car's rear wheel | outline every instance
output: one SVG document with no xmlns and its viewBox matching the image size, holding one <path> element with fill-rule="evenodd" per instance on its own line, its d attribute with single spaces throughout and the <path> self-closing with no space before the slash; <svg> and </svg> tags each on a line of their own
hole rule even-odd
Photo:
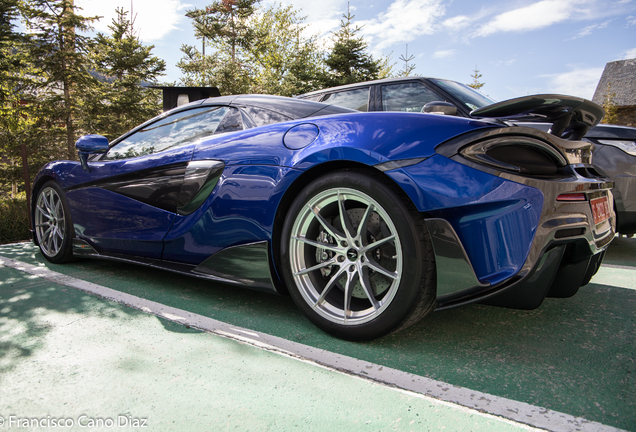
<svg viewBox="0 0 636 432">
<path fill-rule="evenodd" d="M 59 185 L 53 181 L 49 181 L 39 190 L 34 211 L 34 226 L 37 240 L 41 251 L 46 259 L 54 263 L 62 263 L 71 261 L 73 259 L 72 248 L 73 228 L 67 203 L 63 191 Z"/>
<path fill-rule="evenodd" d="M 338 337 L 353 340 L 372 339 L 404 328 L 416 322 L 433 309 L 435 302 L 435 263 L 430 238 L 420 214 L 408 206 L 385 180 L 377 176 L 355 171 L 339 171 L 318 178 L 304 189 L 292 204 L 284 224 L 281 245 L 281 259 L 285 280 L 294 301 L 310 320 L 320 328 Z"/>
</svg>

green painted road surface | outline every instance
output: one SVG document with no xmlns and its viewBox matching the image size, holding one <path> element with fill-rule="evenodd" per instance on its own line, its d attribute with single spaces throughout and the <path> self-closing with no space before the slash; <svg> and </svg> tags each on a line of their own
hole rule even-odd
<svg viewBox="0 0 636 432">
<path fill-rule="evenodd" d="M 153 430 L 271 429 L 334 430 L 504 430 L 523 426 L 386 387 L 181 326 L 105 300 L 8 268 L 0 268 L 0 415 L 43 416 L 100 417 L 148 418 Z M 0 256 L 7 257 L 227 323 L 442 382 L 541 407 L 626 430 L 636 431 L 636 239 L 616 238 L 610 246 L 604 265 L 592 281 L 571 299 L 548 299 L 534 312 L 475 305 L 436 313 L 405 331 L 366 344 L 336 340 L 313 327 L 294 306 L 291 299 L 185 277 L 158 270 L 112 262 L 85 260 L 65 265 L 49 264 L 31 243 L 0 246 Z"/>
</svg>

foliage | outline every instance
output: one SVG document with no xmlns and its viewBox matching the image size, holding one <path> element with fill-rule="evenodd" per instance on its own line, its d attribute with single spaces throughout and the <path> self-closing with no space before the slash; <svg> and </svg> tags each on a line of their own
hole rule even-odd
<svg viewBox="0 0 636 432">
<path fill-rule="evenodd" d="M 0 198 L 0 244 L 10 243 L 30 239 L 28 216 L 25 193 L 22 193 L 15 198 Z"/>
<path fill-rule="evenodd" d="M 240 60 L 239 50 L 247 50 L 257 37 L 256 31 L 249 23 L 250 18 L 255 12 L 256 6 L 261 0 L 215 0 L 212 4 L 203 9 L 195 9 L 187 11 L 186 16 L 192 19 L 195 30 L 195 37 L 206 38 L 218 46 L 231 48 L 229 52 L 233 64 Z"/>
<path fill-rule="evenodd" d="M 176 64 L 181 70 L 184 75 L 180 78 L 180 84 L 186 86 L 199 86 L 208 87 L 215 86 L 219 88 L 221 94 L 241 94 L 250 92 L 251 84 L 251 78 L 247 69 L 237 62 L 232 62 L 228 54 L 223 52 L 215 52 L 210 55 L 203 56 L 194 46 L 183 45 L 181 49 L 185 56 Z"/>
<path fill-rule="evenodd" d="M 116 8 L 117 18 L 113 20 L 109 28 L 112 34 L 108 35 L 99 32 L 89 44 L 89 55 L 95 72 L 101 78 L 88 89 L 84 104 L 83 129 L 92 133 L 98 133 L 112 140 L 137 125 L 161 113 L 161 96 L 159 90 L 148 88 L 149 85 L 156 85 L 159 77 L 164 73 L 166 66 L 164 61 L 152 55 L 153 45 L 144 46 L 136 35 L 133 22 L 127 18 L 127 13 L 122 9 Z"/>
<path fill-rule="evenodd" d="M 618 120 L 618 108 L 616 102 L 615 104 L 616 93 L 611 91 L 611 83 L 608 82 L 603 98 L 602 106 L 605 111 L 605 117 L 603 118 L 602 123 L 607 124 L 615 124 Z"/>
<path fill-rule="evenodd" d="M 341 23 L 340 29 L 334 33 L 334 45 L 325 62 L 330 69 L 330 73 L 326 80 L 327 86 L 334 86 L 370 80 L 379 79 L 382 67 L 382 61 L 373 59 L 371 55 L 366 52 L 368 45 L 361 36 L 357 38 L 356 34 L 362 29 L 358 26 L 352 26 L 352 21 L 355 16 L 348 11 Z"/>
<path fill-rule="evenodd" d="M 410 74 L 416 69 L 416 65 L 414 64 L 408 64 L 414 59 L 414 55 L 409 56 L 408 53 L 408 43 L 406 46 L 406 54 L 404 55 L 400 55 L 399 60 L 404 62 L 404 69 L 398 73 L 398 77 L 399 76 L 407 77 L 412 75 Z"/>
<path fill-rule="evenodd" d="M 23 3 L 22 14 L 30 34 L 27 47 L 29 57 L 38 73 L 36 87 L 38 104 L 42 107 L 47 128 L 51 133 L 48 138 L 57 145 L 65 145 L 67 159 L 75 160 L 74 145 L 77 137 L 80 102 L 87 89 L 94 85 L 95 79 L 89 74 L 90 64 L 87 53 L 89 38 L 76 32 L 89 30 L 96 17 L 89 18 L 76 14 L 73 0 L 31 0 Z"/>
<path fill-rule="evenodd" d="M 473 79 L 472 83 L 466 85 L 476 90 L 479 90 L 486 84 L 479 81 L 479 80 L 482 76 L 476 66 L 471 77 Z"/>
<path fill-rule="evenodd" d="M 255 32 L 259 37 L 249 51 L 254 81 L 251 91 L 255 93 L 264 93 L 291 96 L 311 91 L 322 87 L 324 74 L 323 55 L 318 45 L 316 36 L 304 37 L 307 26 L 303 24 L 305 17 L 301 17 L 292 6 L 285 7 L 278 5 L 270 8 L 261 15 L 254 18 L 253 25 Z"/>
<path fill-rule="evenodd" d="M 13 22 L 21 15 L 20 4 L 16 1 L 7 1 L 0 4 L 1 17 L 0 22 L 0 192 L 10 190 L 12 194 L 16 194 L 23 179 L 21 144 L 27 145 L 29 171 L 34 174 L 49 158 L 61 156 L 54 147 L 47 146 L 42 136 L 44 130 L 40 127 L 45 112 L 37 102 L 37 95 L 34 89 L 38 87 L 40 82 L 40 70 L 32 63 L 28 48 L 29 40 L 26 36 L 18 32 Z"/>
<path fill-rule="evenodd" d="M 185 75 L 181 80 L 181 84 L 185 85 L 206 86 L 217 86 L 222 94 L 237 94 L 249 92 L 251 84 L 250 71 L 247 59 L 248 51 L 259 36 L 250 21 L 260 0 L 216 0 L 210 5 L 203 9 L 195 9 L 187 11 L 186 16 L 192 19 L 196 37 L 209 41 L 214 51 L 211 55 L 205 56 L 192 46 L 184 45 L 181 49 L 184 55 L 177 65 Z"/>
<path fill-rule="evenodd" d="M 257 1 L 224 0 L 217 2 L 205 9 L 189 11 L 186 15 L 192 18 L 196 36 L 208 39 L 212 53 L 205 55 L 193 46 L 184 45 L 181 49 L 184 55 L 177 65 L 183 73 L 180 83 L 187 86 L 216 86 L 224 94 L 263 93 L 291 96 L 323 87 L 324 69 L 323 55 L 315 36 L 305 37 L 304 19 L 290 6 L 275 5 L 261 12 L 257 7 Z"/>
</svg>

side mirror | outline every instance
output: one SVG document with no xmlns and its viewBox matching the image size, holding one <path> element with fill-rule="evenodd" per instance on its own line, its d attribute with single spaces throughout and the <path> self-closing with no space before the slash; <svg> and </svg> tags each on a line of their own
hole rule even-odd
<svg viewBox="0 0 636 432">
<path fill-rule="evenodd" d="M 108 139 L 103 136 L 94 134 L 92 135 L 86 135 L 79 138 L 76 142 L 75 146 L 78 151 L 79 158 L 84 172 L 90 172 L 90 168 L 88 166 L 88 157 L 94 153 L 104 153 L 108 151 L 109 147 Z"/>
<path fill-rule="evenodd" d="M 440 101 L 434 101 L 426 104 L 422 109 L 422 113 L 427 113 L 447 115 L 457 115 L 457 107 L 453 104 L 448 102 Z"/>
</svg>

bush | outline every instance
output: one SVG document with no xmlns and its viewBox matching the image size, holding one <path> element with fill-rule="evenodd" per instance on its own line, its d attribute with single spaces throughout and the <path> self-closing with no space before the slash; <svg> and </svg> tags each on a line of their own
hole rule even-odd
<svg viewBox="0 0 636 432">
<path fill-rule="evenodd" d="M 20 193 L 16 198 L 0 198 L 0 244 L 10 243 L 25 240 L 29 240 L 31 236 L 29 229 L 29 225 L 26 201 L 26 197 L 24 193 Z"/>
</svg>

